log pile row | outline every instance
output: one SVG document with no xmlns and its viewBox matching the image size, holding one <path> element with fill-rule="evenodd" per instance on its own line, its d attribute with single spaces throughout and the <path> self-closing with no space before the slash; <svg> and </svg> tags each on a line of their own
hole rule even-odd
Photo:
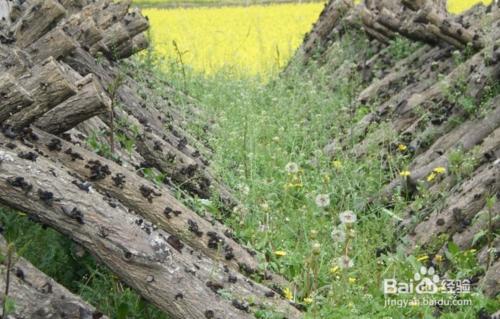
<svg viewBox="0 0 500 319">
<path fill-rule="evenodd" d="M 289 285 L 285 279 L 261 268 L 257 254 L 239 243 L 230 230 L 210 216 L 200 216 L 174 197 L 174 191 L 180 189 L 188 196 L 200 198 L 217 198 L 229 213 L 237 201 L 229 190 L 215 178 L 209 166 L 210 151 L 182 128 L 180 114 L 169 97 L 152 101 L 146 98 L 152 91 L 136 82 L 132 76 L 123 71 L 116 62 L 146 48 L 148 21 L 138 10 L 130 8 L 130 1 L 116 2 L 109 0 L 40 0 L 14 1 L 0 0 L 0 204 L 31 214 L 37 220 L 61 232 L 85 248 L 137 292 L 174 318 L 253 318 L 257 311 L 274 312 L 288 318 L 298 318 L 302 315 L 297 306 L 282 298 L 282 288 Z M 105 318 L 100 313 L 80 300 L 19 258 L 20 265 L 3 266 L 21 270 L 24 275 L 8 280 L 0 275 L 0 283 L 12 285 L 8 297 L 20 302 L 15 312 L 16 317 L 37 318 L 49 314 L 54 318 L 66 318 L 79 309 L 75 318 Z M 98 129 L 109 134 L 96 137 L 97 142 L 107 145 L 114 144 L 113 153 L 96 152 L 86 142 Z M 165 175 L 165 183 L 159 186 L 140 173 L 146 167 Z M 110 141 L 111 131 L 135 142 L 132 150 L 119 143 Z"/>
<path fill-rule="evenodd" d="M 419 246 L 433 256 L 437 254 L 444 255 L 449 241 L 453 241 L 461 250 L 476 249 L 478 260 L 485 270 L 479 278 L 471 278 L 487 295 L 496 296 L 500 289 L 500 240 L 493 235 L 493 241 L 475 238 L 481 232 L 498 232 L 500 211 L 500 86 L 500 6 L 497 1 L 486 7 L 479 5 L 459 16 L 448 15 L 445 1 L 410 0 L 396 1 L 367 0 L 357 6 L 349 0 L 331 0 L 311 33 L 306 38 L 296 57 L 307 65 L 313 59 L 328 66 L 328 52 L 349 32 L 368 41 L 375 52 L 368 60 L 361 51 L 351 60 L 360 62 L 353 68 L 363 71 L 362 85 L 353 106 L 372 106 L 373 111 L 354 124 L 354 128 L 335 138 L 324 148 L 327 155 L 334 157 L 342 150 L 362 160 L 372 146 L 383 150 L 383 157 L 393 157 L 402 150 L 411 158 L 407 173 L 390 180 L 377 198 L 370 199 L 367 204 L 377 202 L 391 207 L 394 196 L 405 195 L 410 201 L 406 217 L 397 226 L 404 234 L 408 252 Z M 409 55 L 399 61 L 389 54 L 390 47 L 398 37 L 420 42 Z M 422 188 L 429 194 L 447 194 L 443 203 L 437 207 L 432 200 L 422 208 L 412 201 L 421 195 Z M 333 79 L 346 79 L 352 70 L 342 65 L 330 71 Z M 370 67 L 374 65 L 383 66 L 376 74 Z M 488 223 L 490 215 L 494 224 Z M 387 140 L 388 135 L 397 137 Z"/>
</svg>

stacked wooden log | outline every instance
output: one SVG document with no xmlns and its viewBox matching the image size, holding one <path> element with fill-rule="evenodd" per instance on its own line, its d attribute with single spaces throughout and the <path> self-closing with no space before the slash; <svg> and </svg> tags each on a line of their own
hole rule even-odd
<svg viewBox="0 0 500 319">
<path fill-rule="evenodd" d="M 282 298 L 282 288 L 289 285 L 283 278 L 261 268 L 256 254 L 236 241 L 230 230 L 210 216 L 200 216 L 181 203 L 174 195 L 174 190 L 181 189 L 188 196 L 207 198 L 218 197 L 229 212 L 237 201 L 228 189 L 214 177 L 206 157 L 211 152 L 183 129 L 177 111 L 169 98 L 152 101 L 147 99 L 149 89 L 142 87 L 115 62 L 145 48 L 148 42 L 144 33 L 149 23 L 137 10 L 130 8 L 130 1 L 116 2 L 109 0 L 30 0 L 19 2 L 0 0 L 1 31 L 0 58 L 0 203 L 18 210 L 30 213 L 43 223 L 56 229 L 87 249 L 126 283 L 173 318 L 252 318 L 257 311 L 267 310 L 289 318 L 299 318 L 301 314 L 297 306 Z M 65 317 L 77 309 L 81 309 L 79 318 L 98 318 L 103 316 L 21 260 L 24 276 L 10 282 L 9 298 L 20 301 L 16 316 L 35 318 L 54 313 L 54 318 Z M 109 133 L 115 131 L 136 141 L 134 149 L 128 150 L 121 144 L 115 143 L 112 154 L 97 154 L 85 142 L 98 129 Z M 165 184 L 159 185 L 139 174 L 143 168 L 155 169 L 165 175 Z M 109 145 L 109 134 L 99 141 Z M 0 275 L 0 280 L 4 285 L 10 281 Z M 65 295 L 65 303 L 56 299 Z"/>
<path fill-rule="evenodd" d="M 382 151 L 381 158 L 395 157 L 400 144 L 412 161 L 403 176 L 395 175 L 378 197 L 368 200 L 366 205 L 376 202 L 391 208 L 395 196 L 406 195 L 410 202 L 405 220 L 397 225 L 405 238 L 402 242 L 410 252 L 416 247 L 433 255 L 444 255 L 450 240 L 463 250 L 476 249 L 478 260 L 485 270 L 479 278 L 471 278 L 487 295 L 494 296 L 499 293 L 500 281 L 500 242 L 496 236 L 493 241 L 486 241 L 479 233 L 498 232 L 500 210 L 498 202 L 500 191 L 500 90 L 498 86 L 500 75 L 500 7 L 497 1 L 487 7 L 479 5 L 459 16 L 448 15 L 445 1 L 410 0 L 396 1 L 366 1 L 356 6 L 351 1 L 331 0 L 296 56 L 306 64 L 313 59 L 328 66 L 329 51 L 349 32 L 355 37 L 364 37 L 376 51 L 368 60 L 361 51 L 351 60 L 360 62 L 353 67 L 366 72 L 353 107 L 369 105 L 375 109 L 343 134 L 337 136 L 324 148 L 327 155 L 334 157 L 340 152 L 346 152 L 361 160 L 375 147 Z M 397 37 L 420 42 L 413 52 L 399 61 L 387 53 L 391 45 Z M 420 196 L 423 190 L 428 194 L 448 194 L 441 206 L 432 201 L 422 207 L 422 201 L 411 202 Z M 332 78 L 348 79 L 352 70 L 341 66 L 331 70 Z M 384 66 L 376 74 L 370 69 L 371 65 Z M 466 169 L 459 164 L 466 160 L 469 164 Z M 490 216 L 494 224 L 487 224 Z"/>
</svg>

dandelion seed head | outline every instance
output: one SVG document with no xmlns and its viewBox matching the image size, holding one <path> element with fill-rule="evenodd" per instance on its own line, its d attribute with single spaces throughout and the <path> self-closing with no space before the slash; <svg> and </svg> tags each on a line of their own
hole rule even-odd
<svg viewBox="0 0 500 319">
<path fill-rule="evenodd" d="M 334 242 L 337 243 L 341 243 L 345 242 L 346 238 L 346 234 L 344 230 L 338 228 L 334 228 L 331 233 L 331 237 Z"/>
<path fill-rule="evenodd" d="M 286 172 L 290 174 L 297 174 L 299 172 L 299 168 L 298 164 L 297 164 L 293 162 L 289 162 L 285 167 Z"/>
<path fill-rule="evenodd" d="M 330 205 L 330 198 L 328 194 L 320 194 L 316 196 L 315 201 L 316 205 L 321 208 L 324 208 Z"/>
<path fill-rule="evenodd" d="M 342 269 L 348 269 L 353 267 L 354 266 L 354 262 L 347 256 L 342 256 L 338 258 L 337 261 L 338 266 Z"/>
<path fill-rule="evenodd" d="M 343 212 L 339 215 L 340 220 L 342 224 L 351 224 L 356 222 L 357 218 L 356 214 L 352 211 L 348 210 Z"/>
</svg>

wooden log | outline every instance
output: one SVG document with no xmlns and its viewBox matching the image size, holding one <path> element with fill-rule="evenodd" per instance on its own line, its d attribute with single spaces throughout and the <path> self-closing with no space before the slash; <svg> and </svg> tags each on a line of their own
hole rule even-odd
<svg viewBox="0 0 500 319">
<path fill-rule="evenodd" d="M 415 245 L 425 245 L 430 243 L 433 237 L 443 233 L 453 235 L 457 232 L 464 230 L 471 222 L 474 217 L 484 206 L 488 197 L 497 193 L 500 189 L 500 161 L 495 163 L 488 163 L 479 168 L 472 177 L 463 183 L 457 192 L 449 196 L 444 204 L 445 208 L 441 211 L 434 212 L 425 220 L 416 226 L 415 230 L 410 233 L 411 247 Z"/>
<path fill-rule="evenodd" d="M 27 72 L 32 66 L 32 62 L 30 57 L 22 50 L 13 47 L 0 44 L 0 72 L 4 73 L 8 72 L 15 78 L 16 78 Z"/>
<path fill-rule="evenodd" d="M 500 283 L 500 260 L 497 260 L 487 271 L 484 276 L 480 284 L 481 288 L 484 290 L 485 294 L 491 298 L 495 298 L 499 294 L 500 290 L 499 291 Z M 490 317 L 493 318 L 500 318 L 500 310 Z"/>
<path fill-rule="evenodd" d="M 480 49 L 484 47 L 483 41 L 479 35 L 465 28 L 460 24 L 455 22 L 441 12 L 438 12 L 433 4 L 428 3 L 421 9 L 420 9 L 415 18 L 415 21 L 431 24 L 437 27 L 443 34 L 456 40 L 464 46 L 470 43 L 476 49 Z"/>
<path fill-rule="evenodd" d="M 384 25 L 379 23 L 373 13 L 364 7 L 361 11 L 361 18 L 363 25 L 364 30 L 371 36 L 381 42 L 385 44 L 389 44 L 391 39 L 395 37 L 395 33 Z"/>
<path fill-rule="evenodd" d="M 38 0 L 32 2 L 31 6 L 26 10 L 24 14 L 16 24 L 14 27 L 15 31 L 16 45 L 21 48 L 25 48 L 40 38 L 46 33 L 61 19 L 67 14 L 66 9 L 55 0 Z"/>
<path fill-rule="evenodd" d="M 78 93 L 63 102 L 43 115 L 35 121 L 34 125 L 48 132 L 59 134 L 64 132 L 74 127 L 78 124 L 92 117 L 103 113 L 110 110 L 111 102 L 104 90 L 94 76 L 90 74 L 75 84 L 79 90 Z"/>
<path fill-rule="evenodd" d="M 89 5 L 90 1 L 86 0 L 59 0 L 60 4 L 68 11 L 68 14 L 72 14 L 81 11 L 85 6 Z"/>
<path fill-rule="evenodd" d="M 354 5 L 353 0 L 333 0 L 328 3 L 322 11 L 318 20 L 315 24 L 312 31 L 307 35 L 301 47 L 305 59 L 308 59 L 313 54 L 315 49 L 324 45 L 327 37 L 335 26 L 340 22 L 342 18 Z"/>
<path fill-rule="evenodd" d="M 148 22 L 138 11 L 134 10 L 129 13 L 120 21 L 112 25 L 104 31 L 104 35 L 102 40 L 91 48 L 91 52 L 103 52 L 109 59 L 114 60 L 120 59 L 120 46 L 122 46 L 121 52 L 126 50 L 122 47 L 129 45 L 133 45 L 132 39 L 137 35 L 146 30 L 149 26 Z M 145 44 L 144 38 L 139 38 L 137 44 Z M 132 51 L 132 48 L 128 48 L 126 51 Z"/>
<path fill-rule="evenodd" d="M 145 49 L 149 46 L 148 37 L 142 33 L 137 35 L 131 39 L 122 43 L 115 47 L 114 52 L 114 56 L 118 59 L 123 59 L 131 56 L 132 55 Z"/>
<path fill-rule="evenodd" d="M 30 93 L 34 100 L 33 104 L 22 109 L 5 121 L 9 125 L 14 128 L 20 128 L 28 125 L 34 121 L 52 108 L 59 104 L 69 97 L 75 94 L 77 90 L 68 78 L 67 74 L 63 69 L 60 64 L 56 62 L 54 58 L 51 57 L 35 67 L 29 73 L 19 78 L 20 84 Z"/>
<path fill-rule="evenodd" d="M 0 123 L 2 122 L 19 109 L 27 106 L 33 103 L 33 100 L 28 92 L 15 81 L 14 77 L 7 73 L 5 73 L 0 75 Z"/>
<path fill-rule="evenodd" d="M 158 186 L 134 173 L 129 169 L 120 166 L 112 161 L 100 158 L 91 152 L 85 150 L 37 129 L 32 130 L 37 135 L 38 141 L 31 141 L 39 150 L 57 160 L 77 174 L 85 181 L 89 181 L 102 192 L 110 195 L 128 207 L 168 232 L 174 234 L 194 248 L 230 267 L 231 269 L 245 271 L 250 275 L 259 275 L 271 285 L 282 286 L 288 284 L 281 276 L 268 273 L 260 273 L 258 261 L 253 254 L 232 239 L 232 233 L 228 228 L 211 218 L 206 219 L 191 211 L 178 201 L 168 189 Z M 100 167 L 107 167 L 112 174 L 108 174 L 100 178 L 93 178 L 95 172 L 91 163 L 100 161 Z M 197 231 L 187 231 L 195 224 Z M 78 154 L 78 158 L 74 160 L 74 154 Z M 83 163 L 88 163 L 84 167 Z"/>
<path fill-rule="evenodd" d="M 58 60 L 72 52 L 79 44 L 63 30 L 63 28 L 58 27 L 50 31 L 38 40 L 26 48 L 25 51 L 31 56 L 34 63 L 40 62 L 52 56 L 53 57 Z"/>
<path fill-rule="evenodd" d="M 43 156 L 39 156 L 35 162 L 17 158 L 16 152 L 32 150 L 18 141 L 10 141 L 17 146 L 15 150 L 1 148 L 5 159 L 0 166 L 0 202 L 13 208 L 33 214 L 42 222 L 62 232 L 90 251 L 130 286 L 135 289 L 147 299 L 169 314 L 173 318 L 253 318 L 252 314 L 261 307 L 283 313 L 286 318 L 300 318 L 300 312 L 269 289 L 262 286 L 225 267 L 195 250 L 173 234 L 152 227 L 149 221 L 132 213 L 119 202 L 111 206 L 100 193 L 93 189 L 87 192 L 72 184 L 75 178 L 67 172 L 67 169 Z M 193 223 L 184 226 L 187 232 L 194 234 L 199 231 Z M 94 167 L 94 175 L 96 179 L 107 171 L 100 165 L 100 169 Z M 92 166 L 99 165 L 95 161 Z"/>
<path fill-rule="evenodd" d="M 148 106 L 146 102 L 125 82 L 117 89 L 117 97 L 123 106 L 123 110 L 116 109 L 117 118 L 125 119 L 139 128 L 139 134 L 146 143 L 142 145 L 138 144 L 138 152 L 146 159 L 154 159 L 156 167 L 169 177 L 174 173 L 166 167 L 173 167 L 167 159 L 175 158 L 174 167 L 185 167 L 184 163 L 195 161 L 196 166 L 190 165 L 191 169 L 185 172 L 192 176 L 192 169 L 196 167 L 196 173 L 201 172 L 204 180 L 202 189 L 198 187 L 192 188 L 187 184 L 179 184 L 195 196 L 204 196 L 208 193 L 205 189 L 212 184 L 212 192 L 219 194 L 222 202 L 230 209 L 239 203 L 222 183 L 217 181 L 207 167 L 207 162 L 196 149 L 187 143 L 187 138 L 178 133 L 183 131 L 172 125 L 170 131 L 165 130 L 163 120 L 164 116 L 160 111 Z M 65 59 L 67 63 L 81 74 L 93 73 L 97 75 L 105 86 L 109 86 L 118 75 L 107 60 L 98 65 L 88 51 L 77 49 L 75 53 Z M 183 153 L 174 157 L 168 156 L 169 153 L 174 154 Z M 134 79 L 128 78 L 127 82 L 133 83 Z M 185 177 L 183 181 L 188 181 L 191 177 Z M 106 118 L 102 119 L 106 122 L 110 120 Z M 132 87 L 137 88 L 137 83 Z"/>
<path fill-rule="evenodd" d="M 88 6 L 88 9 L 92 11 L 92 15 L 95 21 L 98 28 L 102 30 L 106 30 L 112 25 L 122 20 L 129 10 L 132 0 L 124 0 L 119 2 L 107 1 L 100 1 L 92 6 Z"/>
<path fill-rule="evenodd" d="M 98 28 L 93 18 L 85 15 L 82 13 L 71 16 L 64 24 L 63 27 L 66 32 L 77 42 L 85 49 L 87 50 L 103 38 L 102 30 Z"/>
<path fill-rule="evenodd" d="M 15 305 L 14 312 L 9 314 L 6 318 L 29 318 L 33 319 L 56 318 L 85 318 L 106 319 L 107 317 L 92 306 L 86 303 L 79 297 L 73 294 L 54 280 L 36 268 L 26 260 L 12 252 L 9 253 L 9 248 L 4 238 L 0 235 L 0 251 L 4 260 L 0 266 L 0 288 L 2 292 L 0 296 L 0 303 L 3 304 L 5 287 L 7 282 L 6 277 L 7 271 L 10 271 L 9 281 L 8 298 L 13 301 Z M 9 259 L 10 261 L 10 268 L 8 269 Z"/>
<path fill-rule="evenodd" d="M 10 1 L 4 0 L 0 0 L 0 21 L 4 22 L 7 26 L 9 26 L 11 22 L 10 13 L 11 15 L 12 4 Z"/>
</svg>

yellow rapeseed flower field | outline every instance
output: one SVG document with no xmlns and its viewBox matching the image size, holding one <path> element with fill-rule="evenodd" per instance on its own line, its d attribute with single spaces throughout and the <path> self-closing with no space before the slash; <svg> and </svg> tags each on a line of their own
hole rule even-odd
<svg viewBox="0 0 500 319">
<path fill-rule="evenodd" d="M 226 68 L 238 75 L 258 75 L 267 76 L 284 66 L 301 42 L 304 36 L 318 17 L 324 3 L 308 3 L 306 4 L 286 4 L 262 6 L 179 9 L 145 9 L 143 13 L 149 17 L 152 27 L 152 35 L 155 51 L 166 58 L 177 58 L 177 52 L 174 46 L 173 41 L 177 44 L 184 63 L 199 71 L 211 74 L 221 69 Z"/>
<path fill-rule="evenodd" d="M 144 14 L 149 17 L 152 27 L 151 31 L 154 47 L 157 53 L 166 60 L 173 59 L 178 60 L 180 54 L 185 65 L 205 74 L 213 74 L 223 68 L 237 76 L 246 75 L 261 75 L 264 79 L 278 72 L 288 61 L 300 44 L 303 38 L 317 19 L 325 3 L 319 3 L 261 5 L 234 7 L 208 7 L 165 9 L 143 9 Z M 492 0 L 448 0 L 449 11 L 456 13 L 466 10 L 476 3 L 481 2 L 488 4 Z M 135 2 L 140 4 L 141 0 Z"/>
</svg>

